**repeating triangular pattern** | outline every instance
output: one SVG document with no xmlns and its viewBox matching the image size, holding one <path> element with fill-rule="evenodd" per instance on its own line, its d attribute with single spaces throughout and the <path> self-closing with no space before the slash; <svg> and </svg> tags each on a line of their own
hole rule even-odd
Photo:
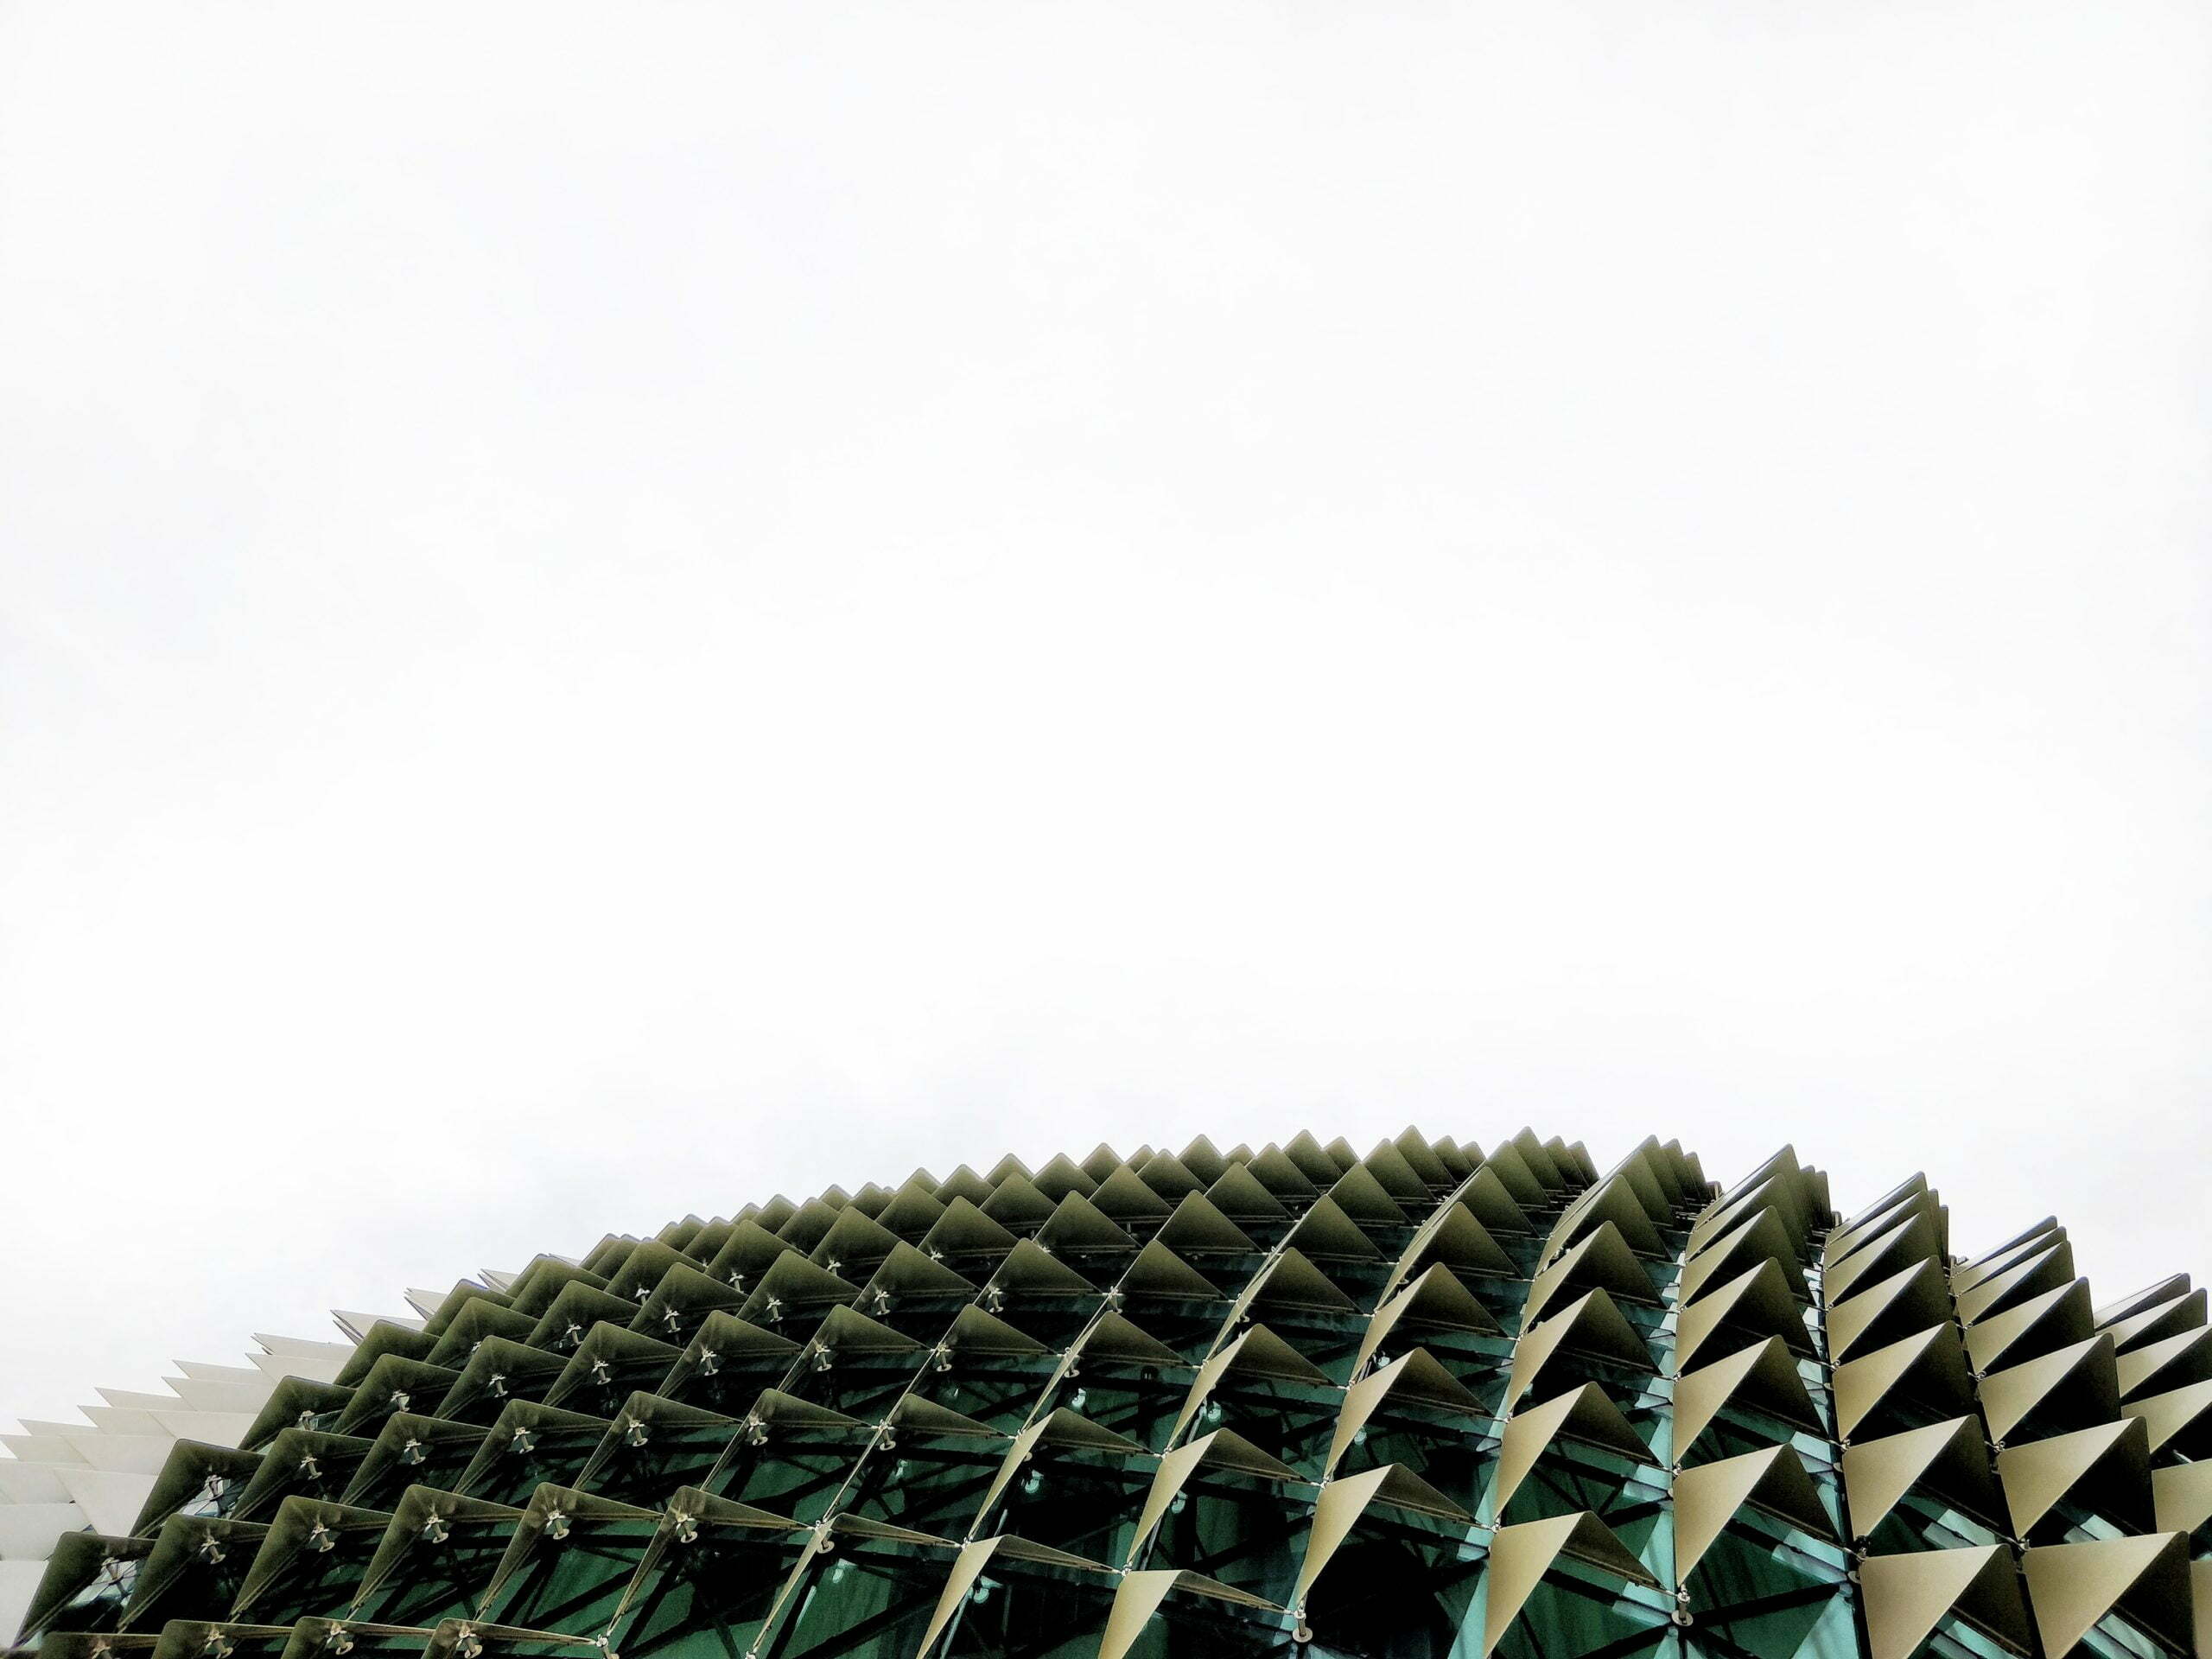
<svg viewBox="0 0 2212 1659">
<path fill-rule="evenodd" d="M 28 1423 L 0 1465 L 0 1618 L 44 1659 L 433 1659 L 601 1653 L 625 1659 L 1100 1659 L 1307 1651 L 1383 1659 L 1996 1659 L 2191 1656 L 2212 1593 L 2212 1325 L 2185 1276 L 2099 1307 L 2051 1219 L 1970 1260 L 1951 1255 L 1946 1210 L 1919 1175 L 1847 1219 L 1831 1210 L 1826 1177 L 1785 1148 L 1724 1192 L 1678 1144 L 1649 1141 L 1603 1174 L 1580 1147 L 1524 1130 L 1487 1150 L 1411 1129 L 1362 1154 L 1343 1141 L 1067 1155 L 764 1203 L 410 1295 L 414 1318 L 338 1314 L 344 1344 L 264 1338 L 250 1367 L 185 1365 L 168 1395 L 109 1393 L 82 1424 Z"/>
</svg>

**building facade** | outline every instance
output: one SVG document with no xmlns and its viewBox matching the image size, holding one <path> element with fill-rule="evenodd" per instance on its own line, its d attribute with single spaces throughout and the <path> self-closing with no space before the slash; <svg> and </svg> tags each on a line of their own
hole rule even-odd
<svg viewBox="0 0 2212 1659">
<path fill-rule="evenodd" d="M 1300 1652 L 1396 1659 L 2160 1659 L 2212 1647 L 2212 1325 L 2185 1276 L 2099 1306 L 2050 1220 L 1970 1259 L 1954 1255 L 1939 1196 L 1917 1175 L 1847 1219 L 1831 1209 L 1826 1177 L 1785 1149 L 1723 1191 L 1679 1145 L 1650 1141 L 1603 1173 L 1580 1147 L 1524 1131 L 1488 1149 L 1408 1131 L 1363 1154 L 1342 1141 L 1054 1158 L 755 1205 L 411 1296 L 413 1317 L 339 1316 L 342 1344 L 264 1338 L 250 1367 L 186 1367 L 171 1395 L 110 1395 L 86 1425 L 29 1423 L 0 1466 L 0 1619 L 44 1659 L 1157 1659 Z"/>
</svg>

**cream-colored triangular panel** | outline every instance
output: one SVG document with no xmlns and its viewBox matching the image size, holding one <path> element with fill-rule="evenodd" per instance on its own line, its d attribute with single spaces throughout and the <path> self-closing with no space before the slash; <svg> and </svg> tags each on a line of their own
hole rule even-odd
<svg viewBox="0 0 2212 1659">
<path fill-rule="evenodd" d="M 2003 1544 L 1866 1557 L 1859 1566 L 1870 1659 L 1910 1659 L 1945 1616 L 1956 1612 L 2020 1653 L 2029 1651 L 2030 1630 L 2011 1551 Z"/>
<path fill-rule="evenodd" d="M 1675 1518 L 1675 1571 L 1677 1585 L 1686 1582 L 1702 1555 L 1740 1509 L 1749 1503 L 1820 1537 L 1833 1538 L 1834 1529 L 1811 1479 L 1793 1449 L 1778 1446 L 1684 1470 L 1674 1478 L 1672 1491 Z"/>
<path fill-rule="evenodd" d="M 1933 1407 L 1955 1412 L 1972 1406 L 1974 1389 L 1963 1350 L 1955 1328 L 1948 1325 L 1932 1327 L 1836 1366 L 1831 1376 L 1840 1433 L 1852 1438 L 1895 1389 Z"/>
<path fill-rule="evenodd" d="M 1535 1408 L 1515 1413 L 1506 1423 L 1498 1459 L 1493 1503 L 1495 1513 L 1502 1516 L 1518 1487 L 1554 1440 L 1569 1440 L 1610 1451 L 1641 1464 L 1651 1462 L 1651 1453 L 1605 1392 L 1596 1382 L 1586 1382 L 1578 1389 L 1560 1395 Z"/>
<path fill-rule="evenodd" d="M 1505 1397 L 1509 1408 L 1538 1382 L 1548 1363 L 1559 1352 L 1589 1352 L 1617 1364 L 1653 1370 L 1646 1345 L 1605 1291 L 1596 1289 L 1522 1334 L 1513 1350 Z"/>
<path fill-rule="evenodd" d="M 2023 1554 L 2022 1562 L 2044 1659 L 2064 1659 L 2098 1620 L 2114 1609 L 2154 1634 L 2183 1648 L 2194 1638 L 2187 1536 L 2176 1532 L 2031 1548 Z"/>
<path fill-rule="evenodd" d="M 2118 1385 L 2111 1335 L 2105 1333 L 2022 1364 L 1995 1372 L 1980 1379 L 1978 1392 L 1992 1441 L 2002 1444 L 2009 1432 L 2063 1389 L 2080 1393 L 2086 1402 L 2082 1413 L 2092 1421 L 2109 1421 L 2120 1409 Z"/>
<path fill-rule="evenodd" d="M 1798 1427 L 1819 1433 L 1823 1425 L 1787 1346 L 1777 1337 L 1736 1352 L 1710 1365 L 1681 1376 L 1675 1382 L 1673 1461 L 1686 1462 L 1688 1451 L 1724 1407 L 1737 1402 Z"/>
<path fill-rule="evenodd" d="M 2091 1486 L 2091 1506 L 2106 1517 L 2131 1527 L 2144 1527 L 2152 1520 L 2147 1433 L 2139 1420 L 2123 1417 L 2115 1421 L 2007 1448 L 1998 1453 L 1997 1465 L 2015 1535 L 2021 1539 L 2061 1501 Z"/>
<path fill-rule="evenodd" d="M 2193 1533 L 2212 1517 L 2212 1463 L 2196 1462 L 2155 1469 L 2150 1475 L 2154 1503 L 2154 1529 Z"/>
<path fill-rule="evenodd" d="M 1841 1464 L 1850 1530 L 1856 1539 L 1868 1538 L 1906 1493 L 1924 1481 L 1934 1492 L 1992 1522 L 1999 1517 L 2000 1497 L 1978 1417 L 1970 1414 L 1889 1436 L 1855 1441 L 1843 1451 Z"/>
<path fill-rule="evenodd" d="M 1618 1538 L 1594 1515 L 1586 1511 L 1499 1528 L 1491 1539 L 1484 1573 L 1487 1585 L 1482 1656 L 1491 1654 L 1555 1560 L 1564 1554 L 1633 1583 L 1653 1585 L 1656 1580 Z"/>
</svg>

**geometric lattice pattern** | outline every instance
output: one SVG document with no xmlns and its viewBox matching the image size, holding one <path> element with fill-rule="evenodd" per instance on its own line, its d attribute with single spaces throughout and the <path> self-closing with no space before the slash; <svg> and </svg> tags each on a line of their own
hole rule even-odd
<svg viewBox="0 0 2212 1659">
<path fill-rule="evenodd" d="M 1723 1192 L 1677 1145 L 1648 1141 L 1602 1176 L 1581 1148 L 1523 1131 L 1489 1150 L 1408 1131 L 1362 1154 L 1343 1141 L 1067 1156 L 759 1205 L 416 1297 L 419 1319 L 340 1316 L 350 1345 L 276 1344 L 257 1371 L 227 1374 L 251 1413 L 200 1412 L 230 1432 L 160 1439 L 124 1518 L 92 1514 L 99 1459 L 61 1425 L 15 1438 L 6 1540 L 78 1504 L 92 1522 L 47 1545 L 19 1640 L 50 1659 L 143 1651 L 156 1659 L 619 1655 L 624 1659 L 1081 1659 L 1308 1652 L 1402 1659 L 1904 1659 L 2212 1655 L 2196 1610 L 2212 1610 L 2212 1325 L 2185 1277 L 2098 1307 L 2051 1220 L 1968 1261 L 1950 1254 L 1946 1210 L 1917 1175 L 1847 1221 L 1831 1211 L 1826 1179 L 1786 1148 Z"/>
</svg>

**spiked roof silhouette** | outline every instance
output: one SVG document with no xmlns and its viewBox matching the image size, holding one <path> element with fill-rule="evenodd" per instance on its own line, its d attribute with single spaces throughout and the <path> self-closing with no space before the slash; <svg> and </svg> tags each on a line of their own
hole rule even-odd
<svg viewBox="0 0 2212 1659">
<path fill-rule="evenodd" d="M 2212 1325 L 2185 1275 L 2098 1307 L 2054 1219 L 1968 1260 L 1952 1255 L 1944 1207 L 1917 1174 L 1847 1220 L 1831 1210 L 1827 1179 L 1786 1147 L 1723 1191 L 1678 1144 L 1649 1140 L 1602 1174 L 1581 1147 L 1523 1130 L 1490 1148 L 1408 1130 L 1362 1154 L 1343 1141 L 1055 1157 L 766 1202 L 416 1293 L 408 1318 L 337 1313 L 342 1343 L 263 1337 L 247 1368 L 185 1364 L 169 1395 L 108 1391 L 86 1425 L 29 1422 L 0 1465 L 0 1623 L 47 1659 L 614 1655 L 633 1659 L 954 1659 L 1313 1652 L 1434 1659 L 1791 1659 L 2190 1655 L 2212 1616 Z"/>
</svg>

